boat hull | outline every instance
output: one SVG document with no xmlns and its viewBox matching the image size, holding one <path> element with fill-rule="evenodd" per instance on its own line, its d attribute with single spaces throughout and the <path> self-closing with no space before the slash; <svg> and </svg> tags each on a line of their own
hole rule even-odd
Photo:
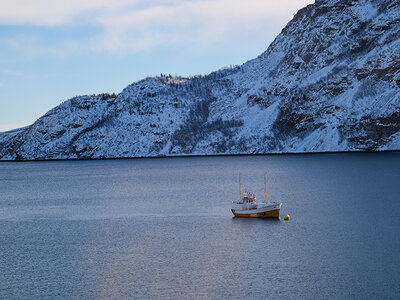
<svg viewBox="0 0 400 300">
<path fill-rule="evenodd" d="M 232 213 L 233 213 L 235 217 L 250 218 L 279 218 L 280 209 L 279 211 L 279 209 L 264 211 L 257 211 L 253 212 L 249 211 L 239 211 L 232 209 Z"/>
</svg>

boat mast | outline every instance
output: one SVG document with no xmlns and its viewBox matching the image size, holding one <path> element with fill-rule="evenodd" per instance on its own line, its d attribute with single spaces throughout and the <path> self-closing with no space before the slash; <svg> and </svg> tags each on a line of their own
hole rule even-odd
<svg viewBox="0 0 400 300">
<path fill-rule="evenodd" d="M 240 193 L 240 200 L 244 199 L 242 197 L 242 192 L 241 177 L 241 173 L 239 173 L 239 179 Z"/>
<path fill-rule="evenodd" d="M 266 172 L 264 172 L 264 186 L 265 190 L 264 194 L 265 196 L 265 203 L 268 204 L 267 190 L 266 187 Z"/>
</svg>

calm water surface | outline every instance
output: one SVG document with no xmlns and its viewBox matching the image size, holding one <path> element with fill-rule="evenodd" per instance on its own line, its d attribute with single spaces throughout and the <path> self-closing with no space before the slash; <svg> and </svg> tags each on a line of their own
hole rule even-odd
<svg viewBox="0 0 400 300">
<path fill-rule="evenodd" d="M 133 160 L 0 163 L 0 298 L 33 299 L 78 298 L 82 299 L 167 298 L 284 299 L 400 299 L 400 157 L 399 153 L 379 154 L 338 154 L 291 156 L 183 158 Z M 239 196 L 237 175 L 242 172 L 245 185 L 261 199 L 263 194 L 263 171 L 268 170 L 268 186 L 271 199 L 283 201 L 281 215 L 291 214 L 291 221 L 232 218 L 230 202 Z"/>
</svg>

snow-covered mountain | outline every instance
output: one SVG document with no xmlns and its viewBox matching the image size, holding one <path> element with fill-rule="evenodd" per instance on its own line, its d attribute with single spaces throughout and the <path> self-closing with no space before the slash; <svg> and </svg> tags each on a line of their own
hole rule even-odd
<svg viewBox="0 0 400 300">
<path fill-rule="evenodd" d="M 0 134 L 0 159 L 38 159 L 128 157 L 188 154 L 211 154 L 308 152 L 400 149 L 400 0 L 318 0 L 313 4 L 300 10 L 265 52 L 258 57 L 240 66 L 189 79 L 164 76 L 149 78 L 129 85 L 116 98 L 105 95 L 76 97 L 66 101 L 51 110 L 29 127 Z"/>
</svg>

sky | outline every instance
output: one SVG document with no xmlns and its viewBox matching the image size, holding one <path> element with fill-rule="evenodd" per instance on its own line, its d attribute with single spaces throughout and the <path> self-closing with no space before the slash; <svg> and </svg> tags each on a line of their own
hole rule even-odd
<svg viewBox="0 0 400 300">
<path fill-rule="evenodd" d="M 269 45 L 298 10 L 315 1 L 306 0 L 146 0 L 0 0 L 0 132 L 30 124 L 63 101 L 77 95 L 120 92 L 127 85 L 146 77 L 167 74 L 186 76 L 204 74 L 232 65 L 239 65 L 257 56 L 266 50 Z"/>
</svg>

